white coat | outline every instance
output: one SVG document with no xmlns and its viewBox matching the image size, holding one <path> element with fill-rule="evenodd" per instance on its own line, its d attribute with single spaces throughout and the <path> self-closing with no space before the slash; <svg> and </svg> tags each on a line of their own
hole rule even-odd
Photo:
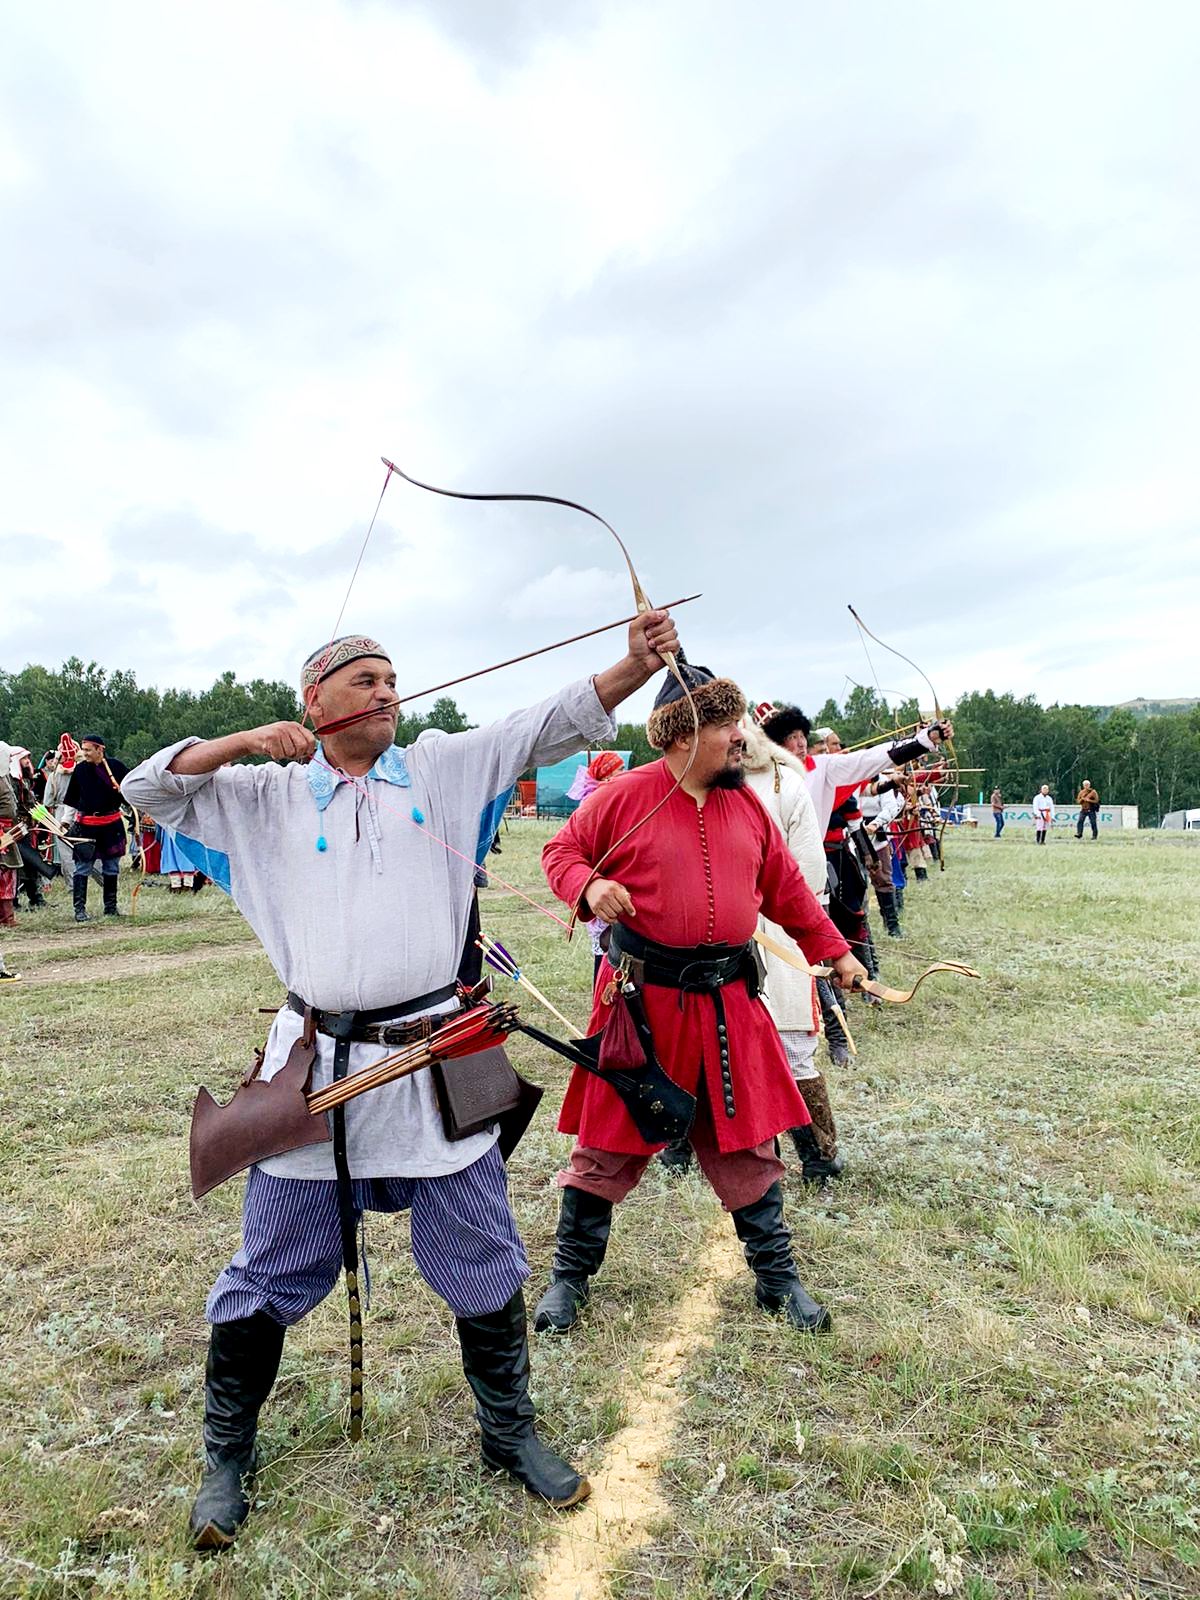
<svg viewBox="0 0 1200 1600">
<path fill-rule="evenodd" d="M 741 725 L 746 741 L 743 763 L 747 782 L 781 832 L 810 889 L 824 905 L 827 901 L 827 871 L 823 840 L 801 760 L 767 738 L 748 716 Z M 819 1025 L 819 1011 L 815 1008 L 814 981 L 764 950 L 768 978 L 764 998 L 779 1031 L 815 1032 Z M 760 915 L 759 928 L 768 937 L 801 955 L 797 946 L 781 928 Z"/>
</svg>

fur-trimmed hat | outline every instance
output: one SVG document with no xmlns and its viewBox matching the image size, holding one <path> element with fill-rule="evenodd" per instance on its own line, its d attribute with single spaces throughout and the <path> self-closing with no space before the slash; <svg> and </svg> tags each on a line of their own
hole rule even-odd
<svg viewBox="0 0 1200 1600">
<path fill-rule="evenodd" d="M 793 705 L 779 708 L 763 719 L 761 725 L 764 733 L 775 743 L 782 746 L 791 735 L 797 731 L 802 732 L 807 740 L 811 730 L 811 722 L 799 708 Z"/>
<path fill-rule="evenodd" d="M 677 657 L 680 670 L 691 694 L 701 726 L 739 720 L 746 712 L 746 700 L 738 686 L 729 679 L 715 677 L 709 669 L 687 663 L 681 650 Z M 691 708 L 682 687 L 673 674 L 668 673 L 647 723 L 648 741 L 654 749 L 665 750 L 678 739 L 690 739 L 695 729 Z"/>
</svg>

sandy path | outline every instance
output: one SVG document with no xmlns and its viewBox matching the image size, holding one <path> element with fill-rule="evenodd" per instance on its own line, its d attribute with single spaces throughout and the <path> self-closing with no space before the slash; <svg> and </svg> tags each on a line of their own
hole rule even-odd
<svg viewBox="0 0 1200 1600">
<path fill-rule="evenodd" d="M 593 1494 L 578 1510 L 566 1514 L 533 1593 L 533 1600 L 605 1600 L 610 1574 L 620 1554 L 647 1540 L 651 1524 L 668 1512 L 658 1486 L 659 1465 L 670 1450 L 675 1421 L 685 1399 L 682 1380 L 695 1356 L 710 1338 L 718 1315 L 720 1288 L 745 1267 L 728 1218 L 724 1217 L 694 1269 L 695 1285 L 674 1312 L 674 1333 L 648 1354 L 639 1371 L 626 1380 L 621 1392 L 625 1413 L 633 1419 L 614 1436 L 601 1468 L 591 1475 Z"/>
<path fill-rule="evenodd" d="M 152 933 L 172 934 L 205 925 L 196 919 L 186 918 L 157 921 L 140 920 L 127 915 L 102 922 L 99 916 L 94 917 L 92 925 L 74 925 L 72 929 L 51 934 L 37 932 L 37 924 L 27 914 L 20 918 L 16 929 L 5 937 L 4 950 L 27 957 L 44 950 L 66 948 L 86 942 L 104 942 Z"/>
<path fill-rule="evenodd" d="M 242 940 L 234 944 L 201 945 L 188 950 L 153 956 L 142 953 L 103 955 L 72 961 L 54 962 L 40 969 L 23 975 L 20 983 L 6 988 L 5 993 L 18 993 L 30 988 L 102 981 L 137 976 L 148 976 L 232 956 L 249 957 L 263 954 L 257 941 Z M 14 970 L 20 970 L 20 962 L 10 958 Z"/>
</svg>

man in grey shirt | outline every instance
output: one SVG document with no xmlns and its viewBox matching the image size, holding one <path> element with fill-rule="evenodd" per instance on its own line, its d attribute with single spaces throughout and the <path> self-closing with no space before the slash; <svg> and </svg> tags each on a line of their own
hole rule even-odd
<svg viewBox="0 0 1200 1600">
<path fill-rule="evenodd" d="M 629 628 L 628 653 L 619 663 L 491 726 L 451 735 L 430 729 L 404 750 L 395 746 L 396 674 L 382 645 L 359 635 L 333 641 L 310 656 L 302 672 L 302 696 L 313 726 L 329 730 L 322 744 L 300 723 L 276 723 L 212 741 L 184 739 L 139 765 L 121 785 L 126 798 L 185 840 L 201 845 L 257 935 L 291 998 L 354 1027 L 450 1010 L 473 898 L 474 872 L 521 771 L 553 762 L 614 735 L 611 710 L 656 674 L 679 642 L 667 613 L 649 611 Z M 226 1547 L 249 1512 L 246 1487 L 255 1470 L 258 1413 L 276 1378 L 285 1331 L 330 1292 L 345 1253 L 347 1224 L 366 1210 L 410 1210 L 413 1251 L 420 1272 L 456 1315 L 464 1370 L 476 1400 L 484 1460 L 557 1506 L 575 1504 L 590 1492 L 587 1482 L 543 1445 L 534 1433 L 523 1292 L 528 1267 L 512 1214 L 495 1127 L 462 1140 L 447 1140 L 428 1073 L 418 1073 L 361 1095 L 346 1105 L 342 1208 L 339 1215 L 337 1139 L 273 1158 L 252 1167 L 245 1192 L 242 1246 L 214 1284 L 205 1312 L 212 1328 L 206 1375 L 204 1433 L 206 1469 L 189 1525 L 197 1548 Z M 289 1003 L 272 1024 L 261 1076 L 268 1080 L 282 1067 L 304 1024 Z M 348 1073 L 360 1072 L 391 1052 L 391 1046 L 359 1039 L 348 1044 Z M 311 1088 L 331 1081 L 336 1040 L 319 1030 Z M 228 765 L 265 755 L 267 764 Z"/>
</svg>

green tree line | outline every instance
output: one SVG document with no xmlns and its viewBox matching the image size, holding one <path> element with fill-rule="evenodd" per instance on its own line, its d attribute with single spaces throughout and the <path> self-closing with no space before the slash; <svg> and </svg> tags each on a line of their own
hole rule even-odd
<svg viewBox="0 0 1200 1600">
<path fill-rule="evenodd" d="M 139 687 L 132 671 L 107 672 L 96 664 L 70 658 L 58 672 L 33 664 L 16 673 L 0 672 L 0 738 L 31 751 L 36 762 L 68 731 L 76 740 L 91 732 L 105 738 L 109 751 L 131 766 L 162 748 L 185 737 L 216 738 L 275 721 L 300 719 L 301 707 L 294 688 L 286 682 L 257 679 L 243 683 L 231 672 L 223 673 L 210 688 L 199 692 Z M 442 697 L 426 713 L 403 717 L 398 724 L 397 741 L 407 745 L 425 728 L 437 727 L 453 733 L 471 726 L 452 698 Z"/>
<path fill-rule="evenodd" d="M 1168 811 L 1200 806 L 1200 706 L 1160 716 L 1137 716 L 1129 710 L 1075 705 L 1042 707 L 1032 696 L 1021 698 L 988 690 L 964 695 L 953 710 L 960 763 L 984 770 L 964 780 L 964 798 L 998 785 L 1009 802 L 1027 802 L 1044 781 L 1060 803 L 1070 804 L 1084 776 L 1096 785 L 1105 804 L 1137 804 L 1143 826 L 1155 826 Z M 57 671 L 32 664 L 15 673 L 0 672 L 0 738 L 29 749 L 37 760 L 67 730 L 77 739 L 90 731 L 103 735 L 111 751 L 131 766 L 164 746 L 189 735 L 214 738 L 276 720 L 297 720 L 302 712 L 294 688 L 285 682 L 257 679 L 242 683 L 229 671 L 205 691 L 141 688 L 132 672 L 107 670 L 72 657 Z M 893 711 L 876 690 L 856 684 L 843 704 L 828 699 L 813 716 L 814 726 L 834 726 L 846 744 L 889 735 L 895 726 L 915 722 L 920 714 L 915 699 Z M 398 723 L 397 742 L 406 745 L 429 726 L 458 732 L 471 725 L 452 697 L 442 697 L 426 712 L 407 715 Z M 611 747 L 631 750 L 634 766 L 656 758 L 641 723 L 621 723 Z"/>
<path fill-rule="evenodd" d="M 1071 804 L 1085 776 L 1096 786 L 1104 804 L 1138 805 L 1141 826 L 1156 826 L 1167 812 L 1200 806 L 1200 707 L 1157 716 L 1136 716 L 1130 709 L 1064 705 L 1041 706 L 1033 696 L 1020 697 L 988 691 L 964 694 L 952 711 L 960 765 L 984 769 L 965 778 L 962 799 L 974 799 L 981 790 L 986 799 L 997 785 L 1008 802 L 1027 803 L 1044 782 L 1059 804 Z M 915 699 L 893 712 L 875 690 L 856 685 L 842 706 L 830 699 L 815 713 L 814 726 L 833 726 L 847 744 L 876 735 L 883 739 L 894 726 L 914 722 L 919 714 Z"/>
</svg>

